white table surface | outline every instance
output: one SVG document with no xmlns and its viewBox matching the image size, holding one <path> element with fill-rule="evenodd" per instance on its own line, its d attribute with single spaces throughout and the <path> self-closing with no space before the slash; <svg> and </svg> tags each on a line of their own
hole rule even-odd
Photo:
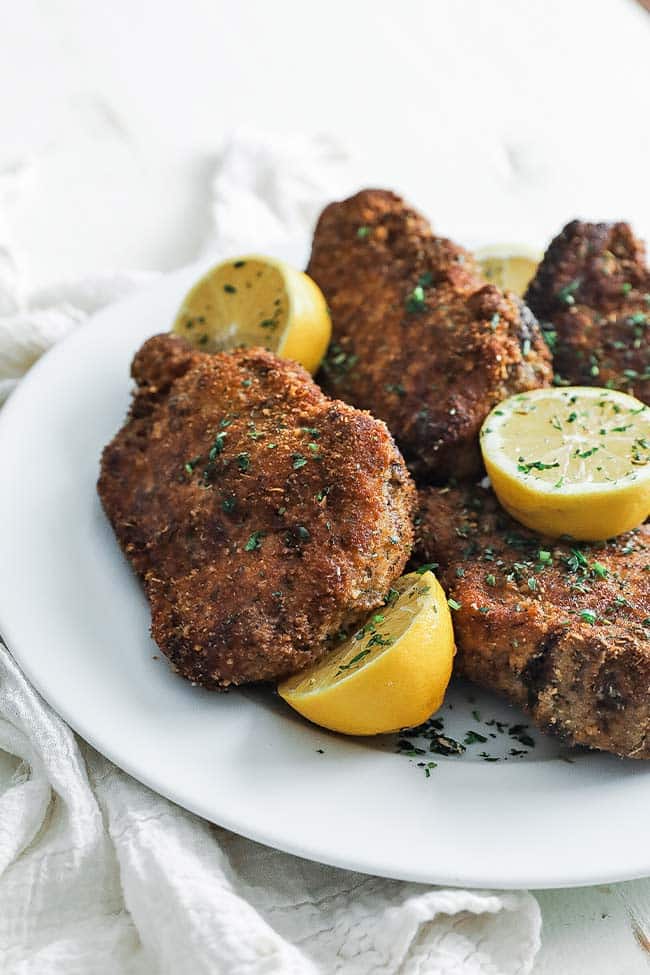
<svg viewBox="0 0 650 975">
<path fill-rule="evenodd" d="M 200 0 L 114 0 L 109 5 L 77 0 L 0 0 L 0 169 L 28 156 L 32 161 L 24 191 L 10 206 L 11 231 L 22 253 L 31 287 L 105 268 L 172 268 L 193 259 L 204 235 L 206 189 L 222 139 L 236 124 L 247 123 L 279 131 L 334 132 L 355 151 L 365 183 L 398 188 L 429 215 L 439 231 L 462 240 L 524 241 L 542 245 L 570 218 L 630 218 L 640 235 L 650 238 L 650 16 L 631 0 L 401 0 L 330 0 L 326 3 Z M 604 887 L 538 893 L 544 916 L 543 944 L 534 975 L 641 975 L 650 969 L 650 953 L 640 945 L 650 934 L 650 880 Z M 0 791 L 9 766 L 0 752 Z"/>
</svg>

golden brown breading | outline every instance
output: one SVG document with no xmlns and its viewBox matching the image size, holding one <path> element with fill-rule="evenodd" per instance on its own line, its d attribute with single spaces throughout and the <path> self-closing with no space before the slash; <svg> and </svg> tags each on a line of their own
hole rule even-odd
<svg viewBox="0 0 650 975">
<path fill-rule="evenodd" d="M 452 613 L 458 650 L 457 667 L 469 678 L 506 696 L 529 712 L 539 725 L 570 744 L 580 744 L 636 758 L 650 758 L 650 524 L 607 543 L 591 544 L 545 540 L 512 520 L 500 507 L 491 491 L 476 487 L 421 490 L 414 562 L 439 563 L 438 573 L 450 598 L 460 606 Z"/>
<path fill-rule="evenodd" d="M 148 341 L 136 355 L 132 370 L 137 387 L 127 422 L 104 452 L 98 491 L 122 547 L 142 579 L 151 608 L 153 637 L 181 674 L 207 688 L 280 678 L 315 661 L 326 652 L 337 632 L 380 604 L 391 583 L 402 571 L 412 544 L 411 518 L 415 492 L 403 461 L 384 424 L 363 412 L 326 397 L 302 368 L 259 349 L 212 355 L 192 350 L 182 339 L 163 334 Z"/>
<path fill-rule="evenodd" d="M 650 270 L 646 264 L 645 249 L 626 223 L 585 223 L 574 220 L 551 243 L 527 292 L 526 300 L 539 319 L 554 353 L 553 357 L 558 379 L 574 384 L 605 386 L 628 392 L 650 404 Z"/>
<path fill-rule="evenodd" d="M 347 200 L 327 206 L 317 225 L 308 272 L 323 290 L 332 314 L 333 340 L 320 377 L 328 391 L 385 420 L 417 477 L 438 480 L 478 473 L 482 468 L 477 431 L 490 409 L 505 396 L 547 384 L 551 379 L 550 357 L 534 317 L 518 298 L 484 282 L 471 255 L 449 240 L 433 236 L 429 224 L 398 197 L 386 191 L 366 190 Z"/>
</svg>

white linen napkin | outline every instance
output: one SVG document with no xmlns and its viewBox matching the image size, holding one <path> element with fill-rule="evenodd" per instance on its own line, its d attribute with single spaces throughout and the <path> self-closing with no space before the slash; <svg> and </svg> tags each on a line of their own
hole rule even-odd
<svg viewBox="0 0 650 975">
<path fill-rule="evenodd" d="M 77 738 L 30 686 L 5 648 L 0 645 L 0 749 L 14 757 L 11 779 L 0 786 L 0 970 L 6 975 L 330 975 L 527 975 L 540 945 L 540 911 L 532 894 L 444 889 L 369 877 L 316 864 L 271 850 L 204 822 L 140 785 Z M 346 156 L 331 139 L 296 136 L 282 139 L 248 131 L 235 135 L 224 150 L 212 186 L 212 231 L 205 250 L 218 256 L 284 239 L 307 239 L 322 204 L 356 188 Z M 0 400 L 8 396 L 32 362 L 95 311 L 156 277 L 132 272 L 106 274 L 48 289 L 26 299 L 20 290 L 19 267 L 2 214 L 2 203 L 21 176 L 20 167 L 0 174 Z"/>
</svg>

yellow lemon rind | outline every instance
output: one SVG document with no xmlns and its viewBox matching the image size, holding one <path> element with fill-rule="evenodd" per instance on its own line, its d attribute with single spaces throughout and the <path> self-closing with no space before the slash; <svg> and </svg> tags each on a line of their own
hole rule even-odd
<svg viewBox="0 0 650 975">
<path fill-rule="evenodd" d="M 391 732 L 421 723 L 441 706 L 452 671 L 454 647 L 453 628 L 444 592 L 431 572 L 427 572 L 417 578 L 420 584 L 430 587 L 432 594 L 429 604 L 420 607 L 415 617 L 392 646 L 378 654 L 368 663 L 327 687 L 318 686 L 312 690 L 300 691 L 301 675 L 296 675 L 283 682 L 277 689 L 284 700 L 311 722 L 341 733 L 364 736 Z"/>
</svg>

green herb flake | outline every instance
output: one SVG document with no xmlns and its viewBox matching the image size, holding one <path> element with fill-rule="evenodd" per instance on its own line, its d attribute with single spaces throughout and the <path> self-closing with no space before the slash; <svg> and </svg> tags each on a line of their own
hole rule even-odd
<svg viewBox="0 0 650 975">
<path fill-rule="evenodd" d="M 419 283 L 407 297 L 406 302 L 406 309 L 408 313 L 420 313 L 424 311 L 426 307 L 424 289 Z"/>
<path fill-rule="evenodd" d="M 466 734 L 463 743 L 466 745 L 468 745 L 487 742 L 487 737 L 479 733 L 472 730 L 469 730 Z"/>
<path fill-rule="evenodd" d="M 338 676 L 360 662 L 362 660 L 372 652 L 368 649 L 364 649 L 358 653 L 346 664 L 341 664 L 335 676 Z"/>
<path fill-rule="evenodd" d="M 562 303 L 569 306 L 575 304 L 575 293 L 581 285 L 581 278 L 577 278 L 561 288 L 557 295 L 557 299 Z"/>
<path fill-rule="evenodd" d="M 249 470 L 250 466 L 250 455 L 246 452 L 242 452 L 237 455 L 237 461 L 238 467 L 241 472 L 245 472 Z"/>
<path fill-rule="evenodd" d="M 264 536 L 264 533 L 261 531 L 254 531 L 249 537 L 246 543 L 245 548 L 245 552 L 251 552 L 256 550 L 261 547 L 261 540 Z"/>
<path fill-rule="evenodd" d="M 222 431 L 217 435 L 209 452 L 209 460 L 213 462 L 217 455 L 223 452 L 225 445 L 225 440 L 227 436 L 226 432 Z"/>
<path fill-rule="evenodd" d="M 527 462 L 522 456 L 518 460 L 517 470 L 528 475 L 532 470 L 539 471 L 551 470 L 560 466 L 559 462 L 555 462 L 551 464 L 546 464 L 540 461 Z"/>
<path fill-rule="evenodd" d="M 184 469 L 187 474 L 191 475 L 201 459 L 199 455 L 190 460 L 186 461 L 184 465 Z"/>
<path fill-rule="evenodd" d="M 295 452 L 292 456 L 292 466 L 294 470 L 298 470 L 303 467 L 307 464 L 307 459 L 303 455 Z"/>
<path fill-rule="evenodd" d="M 439 567 L 439 563 L 433 562 L 431 563 L 427 563 L 420 566 L 415 570 L 417 574 L 421 575 L 429 571 L 435 572 L 435 570 Z"/>
<path fill-rule="evenodd" d="M 461 604 L 454 599 L 450 597 L 447 601 L 449 606 L 452 610 L 456 611 L 461 609 Z"/>
</svg>

